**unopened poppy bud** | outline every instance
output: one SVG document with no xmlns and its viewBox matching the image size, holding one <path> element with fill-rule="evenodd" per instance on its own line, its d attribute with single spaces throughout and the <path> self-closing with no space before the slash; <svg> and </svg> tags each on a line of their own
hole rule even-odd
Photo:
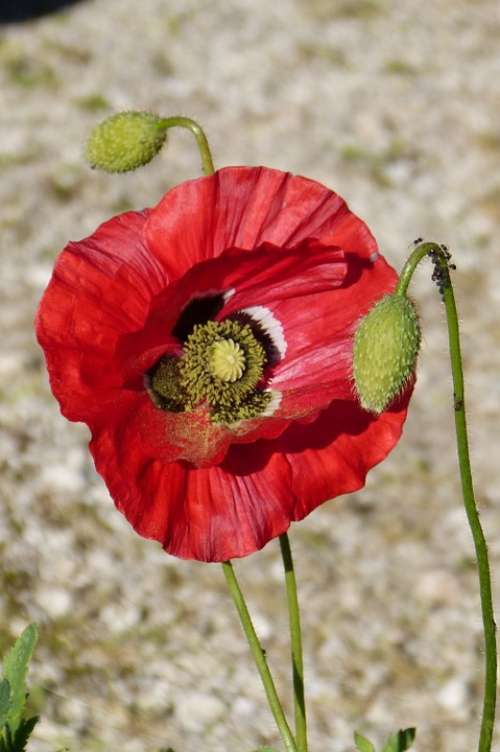
<svg viewBox="0 0 500 752">
<path fill-rule="evenodd" d="M 405 295 L 386 295 L 360 320 L 355 334 L 353 354 L 353 373 L 355 388 L 360 402 L 363 408 L 377 414 L 382 412 L 404 388 L 414 370 L 419 349 L 421 336 L 417 313 L 414 304 Z"/>
<path fill-rule="evenodd" d="M 165 141 L 167 130 L 162 119 L 154 114 L 146 112 L 132 112 L 118 113 L 106 119 L 94 128 L 86 145 L 85 156 L 90 165 L 104 170 L 108 172 L 124 172 L 136 169 L 148 163 L 159 152 Z"/>
</svg>

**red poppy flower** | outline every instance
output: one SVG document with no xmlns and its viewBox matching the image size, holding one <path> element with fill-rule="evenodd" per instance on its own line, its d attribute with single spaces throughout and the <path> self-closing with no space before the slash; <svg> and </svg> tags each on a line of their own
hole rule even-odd
<svg viewBox="0 0 500 752">
<path fill-rule="evenodd" d="M 352 387 L 352 342 L 356 324 L 375 302 L 395 287 L 396 274 L 380 255 L 368 227 L 350 211 L 342 198 L 316 182 L 268 168 L 231 167 L 180 185 L 168 192 L 154 209 L 122 214 L 103 224 L 90 238 L 68 245 L 59 258 L 37 315 L 37 336 L 45 352 L 52 388 L 67 419 L 87 422 L 92 434 L 90 450 L 116 504 L 140 535 L 158 540 L 168 552 L 182 557 L 217 562 L 254 552 L 327 499 L 362 488 L 367 471 L 386 456 L 400 437 L 409 394 L 377 417 L 360 408 Z"/>
</svg>

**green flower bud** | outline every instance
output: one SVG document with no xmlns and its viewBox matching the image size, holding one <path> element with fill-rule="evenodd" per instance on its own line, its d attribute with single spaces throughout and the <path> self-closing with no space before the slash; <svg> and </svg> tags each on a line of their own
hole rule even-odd
<svg viewBox="0 0 500 752">
<path fill-rule="evenodd" d="M 363 408 L 372 412 L 381 413 L 405 387 L 414 370 L 421 340 L 421 336 L 417 313 L 414 304 L 404 295 L 388 295 L 383 298 L 360 320 L 355 334 L 353 353 L 353 373 L 355 388 L 360 402 Z"/>
<path fill-rule="evenodd" d="M 124 172 L 136 169 L 148 163 L 160 150 L 166 139 L 167 130 L 162 119 L 153 113 L 131 111 L 118 113 L 108 118 L 96 126 L 93 130 L 86 145 L 85 156 L 90 165 L 104 170 L 108 172 Z"/>
</svg>

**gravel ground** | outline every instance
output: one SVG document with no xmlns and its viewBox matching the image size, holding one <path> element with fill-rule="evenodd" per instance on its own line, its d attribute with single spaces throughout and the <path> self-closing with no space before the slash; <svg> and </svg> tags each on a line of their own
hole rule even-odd
<svg viewBox="0 0 500 752">
<path fill-rule="evenodd" d="M 235 0 L 94 0 L 32 23 L 0 29 L 0 212 L 2 352 L 0 356 L 0 557 L 0 650 L 32 619 L 41 625 L 41 638 L 31 673 L 32 703 L 43 715 L 30 747 L 33 752 L 119 750 L 133 752 L 172 746 L 178 752 L 244 751 L 278 740 L 218 566 L 184 562 L 165 555 L 156 544 L 139 539 L 115 510 L 86 453 L 87 429 L 64 421 L 49 391 L 42 356 L 33 338 L 32 318 L 57 253 L 70 238 L 82 238 L 115 212 L 153 204 L 168 187 L 197 174 L 199 164 L 189 133 L 173 133 L 163 157 L 136 175 L 111 177 L 88 170 L 80 154 L 91 125 L 112 111 L 131 108 L 194 116 L 207 128 L 217 164 L 263 164 L 307 175 L 334 187 L 370 225 L 388 259 L 399 268 L 415 236 L 446 242 L 454 252 L 456 290 L 461 314 L 472 448 L 477 490 L 495 574 L 500 563 L 500 531 L 498 469 L 500 247 L 500 130 L 500 10 L 497 0 L 438 0 L 424 5 L 410 0 Z M 398 726 L 418 726 L 417 751 L 469 750 L 475 747 L 481 692 L 481 626 L 471 541 L 461 506 L 455 461 L 444 316 L 427 270 L 419 272 L 414 291 L 420 306 L 425 338 L 417 386 L 403 440 L 387 461 L 373 471 L 364 492 L 328 503 L 291 531 L 303 602 L 307 682 L 310 704 L 311 751 L 351 752 L 354 727 L 380 740 Z M 280 687 L 290 708 L 286 626 L 278 546 L 273 543 L 237 565 Z"/>
</svg>

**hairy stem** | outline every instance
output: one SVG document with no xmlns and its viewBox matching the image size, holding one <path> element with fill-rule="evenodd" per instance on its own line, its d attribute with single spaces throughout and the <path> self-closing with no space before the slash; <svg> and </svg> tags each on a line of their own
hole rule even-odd
<svg viewBox="0 0 500 752">
<path fill-rule="evenodd" d="M 181 116 L 175 116 L 161 119 L 158 124 L 161 128 L 167 129 L 173 127 L 180 127 L 188 129 L 195 137 L 200 155 L 201 159 L 202 169 L 204 175 L 209 175 L 213 174 L 215 170 L 209 145 L 205 133 L 199 124 L 195 121 L 189 118 Z"/>
<path fill-rule="evenodd" d="M 307 732 L 306 711 L 304 691 L 304 681 L 303 658 L 300 615 L 295 574 L 291 549 L 288 536 L 285 532 L 279 539 L 285 574 L 285 578 L 291 642 L 292 673 L 293 677 L 295 721 L 295 735 L 298 752 L 307 752 Z"/>
<path fill-rule="evenodd" d="M 490 568 L 486 540 L 482 529 L 474 495 L 468 443 L 465 406 L 463 369 L 460 344 L 458 319 L 453 289 L 449 274 L 449 256 L 447 249 L 435 243 L 421 243 L 415 249 L 404 267 L 395 294 L 405 295 L 416 267 L 425 256 L 430 255 L 435 265 L 435 275 L 442 295 L 447 317 L 449 347 L 454 393 L 454 409 L 457 450 L 463 500 L 475 548 L 479 581 L 485 651 L 485 674 L 483 708 L 478 752 L 490 752 L 495 719 L 497 670 L 496 626 L 494 619 Z"/>
</svg>

